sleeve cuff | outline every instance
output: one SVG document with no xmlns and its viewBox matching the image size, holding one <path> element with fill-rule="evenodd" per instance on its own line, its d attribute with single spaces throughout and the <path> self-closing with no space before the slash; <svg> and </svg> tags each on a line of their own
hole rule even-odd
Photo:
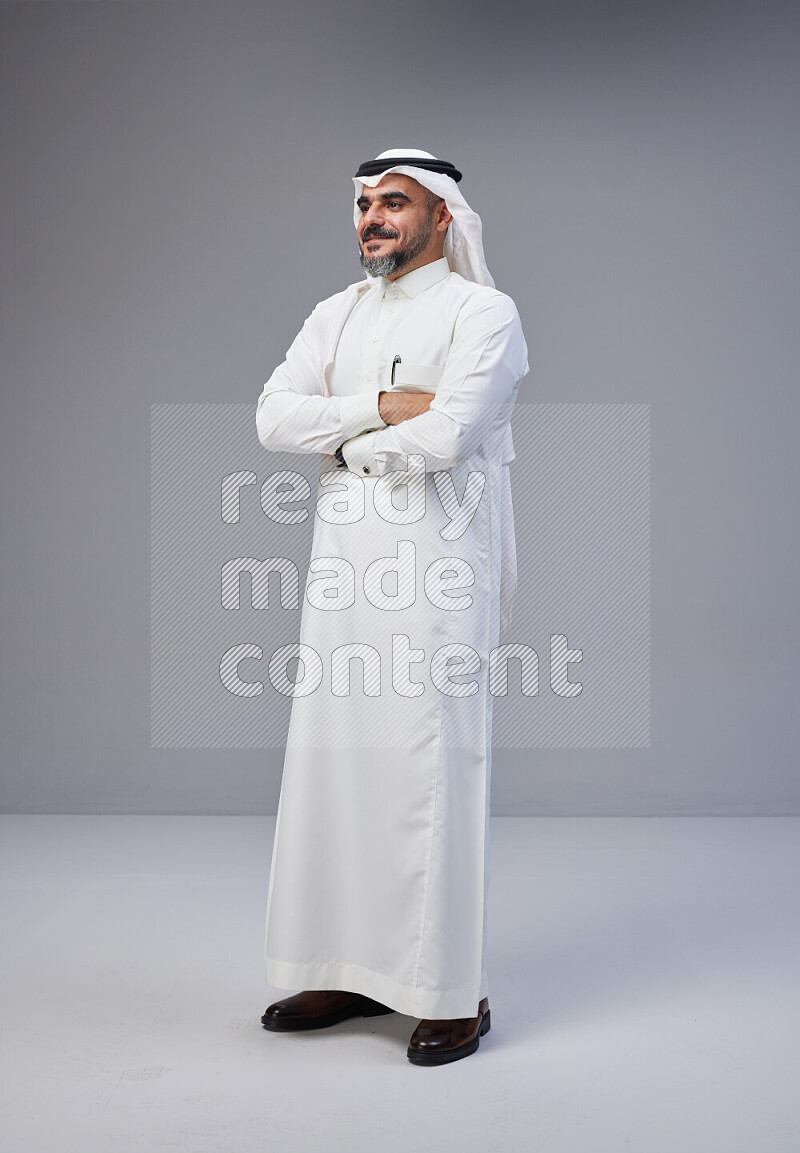
<svg viewBox="0 0 800 1153">
<path fill-rule="evenodd" d="M 345 442 L 342 446 L 342 454 L 349 470 L 359 475 L 379 476 L 377 463 L 373 451 L 374 431 L 368 431 Z"/>
<path fill-rule="evenodd" d="M 379 414 L 378 401 L 378 390 L 373 392 L 341 397 L 340 406 L 340 417 L 342 428 L 343 440 L 348 440 L 367 430 L 371 430 L 388 427 Z"/>
</svg>

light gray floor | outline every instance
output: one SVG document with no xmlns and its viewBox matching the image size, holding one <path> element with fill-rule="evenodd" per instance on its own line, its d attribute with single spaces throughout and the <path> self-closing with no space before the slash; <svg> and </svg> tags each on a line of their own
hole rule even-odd
<svg viewBox="0 0 800 1153">
<path fill-rule="evenodd" d="M 0 817 L 3 909 L 2 1124 L 5 1149 L 86 1153 L 160 1149 L 238 1153 L 268 1149 L 387 1153 L 404 1150 L 519 1150 L 555 1153 L 795 1153 L 799 1147 L 800 820 L 787 818 L 493 819 L 489 977 L 493 1025 L 475 1056 L 432 1070 L 410 1065 L 404 1053 L 416 1019 L 398 1015 L 349 1021 L 329 1030 L 297 1035 L 267 1034 L 258 1022 L 265 1005 L 285 993 L 267 988 L 262 971 L 264 910 L 274 817 Z"/>
</svg>

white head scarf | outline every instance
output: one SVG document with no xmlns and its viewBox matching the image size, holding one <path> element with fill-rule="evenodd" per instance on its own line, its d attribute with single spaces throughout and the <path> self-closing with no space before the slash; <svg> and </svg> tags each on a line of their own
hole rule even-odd
<svg viewBox="0 0 800 1153">
<path fill-rule="evenodd" d="M 354 222 L 357 228 L 361 214 L 357 203 L 365 184 L 374 189 L 387 173 L 395 172 L 409 176 L 444 200 L 453 218 L 445 239 L 444 250 L 450 269 L 468 280 L 494 288 L 495 284 L 486 264 L 483 249 L 481 218 L 468 205 L 452 176 L 407 164 L 397 164 L 374 176 L 355 177 Z M 430 153 L 416 149 L 394 148 L 381 153 L 375 160 L 385 160 L 395 156 L 405 159 L 416 157 L 432 160 L 438 159 Z"/>
</svg>

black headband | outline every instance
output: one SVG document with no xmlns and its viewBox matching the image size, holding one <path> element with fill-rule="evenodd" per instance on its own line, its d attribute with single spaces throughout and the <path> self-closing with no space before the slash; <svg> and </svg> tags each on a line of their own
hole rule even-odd
<svg viewBox="0 0 800 1153">
<path fill-rule="evenodd" d="M 356 180 L 366 176 L 375 176 L 399 165 L 412 166 L 429 171 L 441 173 L 450 176 L 458 183 L 463 175 L 449 162 L 441 160 L 421 157 L 405 157 L 399 156 L 372 160 L 366 162 L 361 165 L 355 175 Z"/>
</svg>

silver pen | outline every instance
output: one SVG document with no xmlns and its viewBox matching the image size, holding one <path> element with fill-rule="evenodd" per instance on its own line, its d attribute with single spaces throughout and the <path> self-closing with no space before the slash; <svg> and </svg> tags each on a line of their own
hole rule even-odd
<svg viewBox="0 0 800 1153">
<path fill-rule="evenodd" d="M 390 381 L 391 387 L 395 386 L 394 385 L 396 364 L 401 363 L 401 359 L 400 355 L 395 355 L 392 362 L 391 376 Z"/>
</svg>

